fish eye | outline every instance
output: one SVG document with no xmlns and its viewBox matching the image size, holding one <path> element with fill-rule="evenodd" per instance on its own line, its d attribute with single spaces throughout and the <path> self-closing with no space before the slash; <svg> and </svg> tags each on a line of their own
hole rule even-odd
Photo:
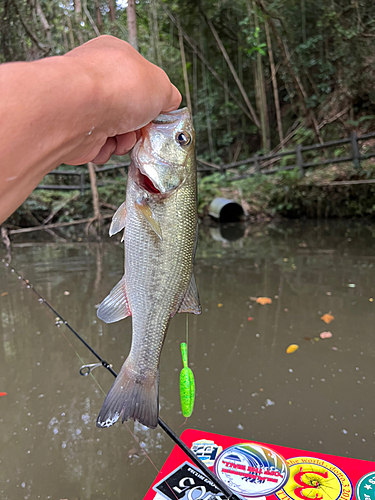
<svg viewBox="0 0 375 500">
<path fill-rule="evenodd" d="M 176 137 L 177 142 L 182 146 L 187 146 L 191 141 L 191 136 L 186 132 L 177 132 Z"/>
</svg>

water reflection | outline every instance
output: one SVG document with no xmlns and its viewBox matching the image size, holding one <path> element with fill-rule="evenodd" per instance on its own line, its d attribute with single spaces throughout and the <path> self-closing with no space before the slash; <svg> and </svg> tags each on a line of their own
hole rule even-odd
<svg viewBox="0 0 375 500">
<path fill-rule="evenodd" d="M 202 227 L 196 262 L 196 274 L 204 314 L 189 317 L 189 358 L 196 377 L 197 393 L 196 409 L 187 426 L 266 442 L 373 460 L 374 429 L 372 405 L 375 389 L 373 374 L 375 347 L 373 332 L 375 299 L 374 278 L 375 252 L 374 248 L 375 226 L 362 224 L 325 223 L 292 223 L 246 228 L 245 236 L 233 242 L 227 237 L 213 239 L 209 230 Z M 93 372 L 95 378 L 79 376 L 81 364 L 96 362 L 92 356 L 56 319 L 8 270 L 0 265 L 0 390 L 9 394 L 0 398 L 0 496 L 5 499 L 24 498 L 142 498 L 156 473 L 143 449 L 159 468 L 173 446 L 160 430 L 149 430 L 138 424 L 117 425 L 107 430 L 95 428 L 95 419 L 113 377 L 100 367 Z M 96 319 L 96 306 L 122 276 L 123 247 L 111 241 L 100 244 L 40 244 L 16 249 L 12 262 L 95 349 L 118 370 L 130 348 L 131 320 L 107 326 Z M 185 339 L 185 316 L 180 315 L 172 320 L 162 354 L 160 399 L 162 417 L 178 433 L 184 420 L 179 409 L 178 379 L 180 367 L 179 343 Z M 272 298 L 272 304 L 261 306 L 253 300 L 259 296 Z M 291 342 L 300 345 L 298 351 L 289 355 L 284 351 Z M 319 318 L 330 311 L 335 318 L 328 326 Z M 318 334 L 328 330 L 333 337 L 323 341 Z"/>
</svg>

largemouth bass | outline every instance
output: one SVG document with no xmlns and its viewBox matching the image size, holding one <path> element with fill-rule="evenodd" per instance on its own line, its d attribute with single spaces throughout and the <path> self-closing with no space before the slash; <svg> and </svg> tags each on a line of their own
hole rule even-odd
<svg viewBox="0 0 375 500">
<path fill-rule="evenodd" d="M 110 236 L 124 229 L 125 263 L 125 272 L 123 277 L 101 304 L 98 310 L 98 317 L 109 324 L 132 315 L 132 339 L 131 350 L 105 400 L 97 419 L 97 427 L 109 427 L 121 418 L 122 422 L 132 418 L 151 428 L 155 428 L 158 422 L 159 364 L 161 350 L 170 320 L 177 312 L 189 312 L 200 315 L 201 310 L 193 270 L 193 263 L 197 233 L 197 171 L 195 157 L 195 135 L 189 110 L 183 109 L 160 115 L 152 122 L 141 130 L 142 136 L 133 149 L 131 164 L 129 168 L 126 199 L 114 215 L 110 229 Z"/>
</svg>

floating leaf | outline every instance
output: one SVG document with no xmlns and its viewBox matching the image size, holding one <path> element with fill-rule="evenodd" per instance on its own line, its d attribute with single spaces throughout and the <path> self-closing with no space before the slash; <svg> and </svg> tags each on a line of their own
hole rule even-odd
<svg viewBox="0 0 375 500">
<path fill-rule="evenodd" d="M 0 296 L 3 297 L 8 295 L 8 292 L 3 292 L 3 294 L 2 292 Z"/>
<path fill-rule="evenodd" d="M 286 353 L 289 354 L 294 352 L 300 347 L 296 344 L 292 344 L 286 349 Z"/>
<path fill-rule="evenodd" d="M 332 337 L 332 333 L 330 331 L 320 332 L 320 337 L 323 339 L 327 339 Z"/>
<path fill-rule="evenodd" d="M 259 297 L 256 299 L 256 303 L 263 305 L 272 304 L 272 299 L 267 297 Z"/>
<path fill-rule="evenodd" d="M 327 324 L 328 324 L 335 319 L 334 316 L 329 313 L 327 313 L 325 314 L 320 318 Z"/>
</svg>

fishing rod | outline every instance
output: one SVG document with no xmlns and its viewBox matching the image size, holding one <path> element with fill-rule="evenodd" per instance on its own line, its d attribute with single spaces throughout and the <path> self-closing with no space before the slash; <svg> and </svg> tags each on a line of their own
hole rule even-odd
<svg viewBox="0 0 375 500">
<path fill-rule="evenodd" d="M 100 365 L 107 369 L 114 377 L 117 377 L 117 373 L 108 362 L 97 353 L 79 334 L 53 307 L 35 288 L 28 279 L 24 278 L 15 268 L 11 267 L 9 262 L 3 258 L 4 265 L 24 283 L 27 289 L 31 290 L 38 298 L 39 303 L 46 305 L 59 321 L 61 321 L 99 361 L 99 363 L 89 364 L 83 365 L 78 372 L 83 376 L 89 375 L 93 369 Z M 215 485 L 220 490 L 225 494 L 228 500 L 241 500 L 198 458 L 195 454 L 173 431 L 159 416 L 158 423 L 161 428 L 189 458 Z"/>
</svg>

